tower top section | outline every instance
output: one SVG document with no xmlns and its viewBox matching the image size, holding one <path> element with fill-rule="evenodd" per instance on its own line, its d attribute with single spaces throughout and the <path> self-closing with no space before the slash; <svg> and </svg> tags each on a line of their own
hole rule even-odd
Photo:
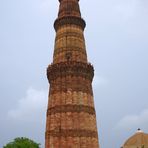
<svg viewBox="0 0 148 148">
<path fill-rule="evenodd" d="M 58 17 L 55 21 L 54 23 L 54 27 L 56 31 L 61 27 L 64 25 L 73 25 L 71 24 L 79 26 L 84 30 L 84 29 L 86 25 L 85 21 L 81 18 L 81 14 L 79 4 L 79 0 L 59 0 L 60 4 L 59 8 Z"/>
<path fill-rule="evenodd" d="M 80 9 L 79 6 L 78 1 L 80 0 L 59 0 L 60 4 L 60 6 L 58 16 L 59 18 L 68 16 L 72 16 L 81 17 Z"/>
</svg>

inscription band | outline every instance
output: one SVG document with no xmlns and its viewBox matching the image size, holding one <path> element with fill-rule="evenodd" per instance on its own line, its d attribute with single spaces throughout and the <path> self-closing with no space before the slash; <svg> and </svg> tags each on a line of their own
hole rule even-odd
<svg viewBox="0 0 148 148">
<path fill-rule="evenodd" d="M 59 105 L 48 109 L 47 111 L 47 115 L 56 114 L 57 113 L 72 112 L 78 112 L 76 113 L 84 112 L 94 115 L 95 115 L 95 109 L 93 107 L 81 105 L 71 105 L 67 104 L 69 105 Z"/>
<path fill-rule="evenodd" d="M 46 132 L 46 137 L 50 136 L 57 137 L 86 137 L 97 138 L 98 136 L 96 131 L 86 130 L 82 130 L 78 129 L 70 130 L 58 129 L 60 130 L 55 129 L 57 130 L 51 130 Z"/>
</svg>

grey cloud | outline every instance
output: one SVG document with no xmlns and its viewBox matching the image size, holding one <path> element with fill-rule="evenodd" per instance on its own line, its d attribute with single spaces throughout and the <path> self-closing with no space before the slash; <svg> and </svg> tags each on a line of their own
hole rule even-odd
<svg viewBox="0 0 148 148">
<path fill-rule="evenodd" d="M 140 111 L 140 114 L 136 115 L 137 114 L 133 115 L 128 115 L 122 118 L 118 123 L 116 127 L 116 128 L 121 130 L 122 129 L 127 130 L 131 130 L 129 129 L 134 128 L 136 129 L 137 127 L 141 128 L 146 131 L 148 130 L 148 125 L 147 127 L 148 123 L 148 109 L 144 109 L 141 113 Z"/>
</svg>

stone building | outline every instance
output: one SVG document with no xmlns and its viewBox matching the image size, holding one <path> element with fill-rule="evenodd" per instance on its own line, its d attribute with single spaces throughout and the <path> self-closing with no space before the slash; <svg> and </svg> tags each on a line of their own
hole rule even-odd
<svg viewBox="0 0 148 148">
<path fill-rule="evenodd" d="M 136 133 L 131 137 L 127 140 L 121 148 L 148 148 L 148 134 L 145 133 L 139 129 L 138 129 Z"/>
<path fill-rule="evenodd" d="M 47 69 L 47 77 L 50 84 L 46 123 L 45 144 L 45 148 L 99 148 L 98 135 L 96 121 L 96 115 L 94 105 L 93 93 L 92 88 L 92 82 L 94 74 L 94 69 L 92 65 L 88 63 L 84 35 L 83 33 L 85 28 L 86 22 L 82 19 L 79 4 L 79 0 L 59 0 L 60 3 L 58 17 L 54 22 L 54 26 L 56 33 L 54 52 L 53 59 L 53 63 L 50 64 Z"/>
</svg>

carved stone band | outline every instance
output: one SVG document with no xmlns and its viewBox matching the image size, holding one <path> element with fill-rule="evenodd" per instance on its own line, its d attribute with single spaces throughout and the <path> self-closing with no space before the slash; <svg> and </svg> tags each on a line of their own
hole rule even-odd
<svg viewBox="0 0 148 148">
<path fill-rule="evenodd" d="M 87 55 L 86 54 L 86 50 L 85 52 L 84 48 L 73 46 L 70 47 L 70 49 L 71 50 L 67 49 L 66 45 L 65 47 L 61 47 L 59 50 L 59 48 L 55 48 L 54 52 L 54 56 L 55 56 L 60 53 L 62 52 L 66 52 L 65 53 L 70 51 L 71 52 L 73 51 L 74 52 L 78 51 L 77 52 Z"/>
<path fill-rule="evenodd" d="M 88 63 L 77 62 L 73 61 L 69 61 L 67 62 L 63 62 L 55 64 L 49 65 L 47 69 L 47 77 L 49 81 L 49 82 L 56 79 L 56 78 L 61 77 L 65 77 L 67 75 L 76 76 L 80 76 L 90 80 L 91 81 L 92 81 L 94 74 L 94 70 L 92 65 Z"/>
<path fill-rule="evenodd" d="M 51 87 L 49 94 L 52 95 L 57 93 L 58 92 L 62 92 L 67 93 L 68 89 L 71 89 L 74 93 L 74 91 L 78 92 L 82 91 L 81 92 L 89 94 L 93 96 L 93 93 L 92 88 L 89 87 L 88 89 L 87 86 L 81 87 L 82 85 L 80 82 L 79 86 L 72 85 L 67 87 L 67 88 L 63 86 L 61 88 L 57 88 L 57 86 L 55 89 L 55 85 L 53 86 L 52 84 Z"/>
<path fill-rule="evenodd" d="M 56 40 L 66 37 L 64 36 L 75 37 L 83 42 L 84 42 L 84 38 L 83 34 L 82 34 L 79 32 L 66 31 L 66 32 L 61 33 L 57 35 L 55 40 L 58 41 Z"/>
<path fill-rule="evenodd" d="M 50 136 L 57 137 L 86 137 L 97 138 L 98 136 L 96 131 L 86 130 L 75 129 L 73 130 L 68 130 L 60 129 L 60 127 L 58 128 L 54 129 L 56 130 L 47 131 L 46 133 L 46 137 Z"/>
<path fill-rule="evenodd" d="M 71 105 L 67 104 L 69 105 L 59 105 L 48 109 L 47 112 L 47 116 L 53 114 L 59 113 L 74 112 L 80 113 L 81 112 L 85 112 L 90 114 L 95 115 L 95 109 L 93 107 L 81 105 Z"/>
<path fill-rule="evenodd" d="M 79 17 L 71 16 L 67 16 L 69 17 L 64 17 L 56 19 L 55 24 L 54 22 L 54 27 L 57 32 L 58 28 L 64 25 L 70 24 L 74 25 L 78 25 L 79 26 L 84 30 L 84 29 L 86 25 L 85 21 L 81 18 Z"/>
</svg>

